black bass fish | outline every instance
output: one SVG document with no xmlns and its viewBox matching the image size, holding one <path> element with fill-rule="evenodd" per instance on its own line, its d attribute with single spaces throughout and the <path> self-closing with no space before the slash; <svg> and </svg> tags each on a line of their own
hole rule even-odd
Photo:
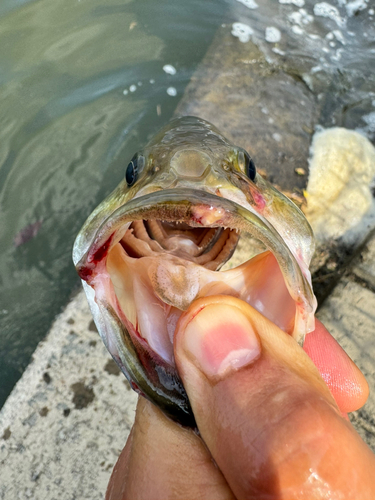
<svg viewBox="0 0 375 500">
<path fill-rule="evenodd" d="M 316 302 L 312 289 L 309 265 L 314 249 L 314 240 L 310 226 L 301 211 L 288 199 L 258 174 L 253 161 L 245 150 L 230 143 L 213 125 L 202 119 L 188 116 L 174 120 L 157 134 L 127 165 L 124 179 L 110 196 L 98 206 L 86 221 L 74 243 L 73 260 L 82 281 L 97 328 L 108 350 L 130 382 L 132 388 L 160 407 L 168 416 L 185 425 L 194 426 L 194 419 L 186 393 L 176 370 L 173 353 L 173 337 L 178 319 L 194 300 L 204 296 L 223 294 L 239 298 L 250 304 L 300 343 L 308 332 L 313 331 Z M 227 270 L 220 270 L 225 263 Z"/>
</svg>

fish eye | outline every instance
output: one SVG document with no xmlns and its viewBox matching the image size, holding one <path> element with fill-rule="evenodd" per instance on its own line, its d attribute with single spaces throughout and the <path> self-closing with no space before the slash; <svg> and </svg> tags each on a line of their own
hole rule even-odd
<svg viewBox="0 0 375 500">
<path fill-rule="evenodd" d="M 238 162 L 240 167 L 251 181 L 254 181 L 256 176 L 256 168 L 254 163 L 249 154 L 244 150 L 240 150 L 238 154 Z"/>
<path fill-rule="evenodd" d="M 138 159 L 136 155 L 135 155 L 128 165 L 126 170 L 125 177 L 128 187 L 132 186 L 136 181 L 138 177 Z"/>
<path fill-rule="evenodd" d="M 254 181 L 256 176 L 256 168 L 254 162 L 248 154 L 246 151 L 244 155 L 245 157 L 245 172 L 251 181 Z"/>
</svg>

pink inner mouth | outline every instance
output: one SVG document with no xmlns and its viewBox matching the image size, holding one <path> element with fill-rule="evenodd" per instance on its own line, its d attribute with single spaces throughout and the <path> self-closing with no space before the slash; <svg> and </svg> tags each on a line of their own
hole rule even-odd
<svg viewBox="0 0 375 500">
<path fill-rule="evenodd" d="M 253 306 L 288 334 L 293 333 L 297 305 L 290 295 L 276 259 L 270 251 L 264 251 L 236 268 L 223 271 L 217 271 L 231 256 L 237 244 L 239 236 L 237 232 L 229 228 L 213 227 L 194 228 L 185 223 L 174 223 L 156 220 L 138 221 L 132 223 L 121 240 L 110 249 L 106 258 L 101 261 L 90 284 L 95 288 L 97 297 L 104 296 L 116 311 L 120 318 L 125 318 L 133 326 L 132 330 L 145 340 L 153 352 L 156 352 L 167 364 L 174 365 L 173 348 L 173 336 L 177 322 L 182 312 L 188 308 L 192 301 L 200 297 L 222 294 L 238 297 Z"/>
</svg>

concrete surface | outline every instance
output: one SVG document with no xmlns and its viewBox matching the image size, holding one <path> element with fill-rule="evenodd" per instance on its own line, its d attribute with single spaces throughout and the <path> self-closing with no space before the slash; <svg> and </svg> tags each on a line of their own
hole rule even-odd
<svg viewBox="0 0 375 500">
<path fill-rule="evenodd" d="M 352 413 L 350 417 L 353 424 L 362 437 L 375 453 L 375 296 L 373 284 L 375 280 L 375 235 L 373 235 L 346 273 L 316 316 L 325 324 L 328 329 L 359 367 L 365 375 L 370 387 L 370 396 L 364 407 L 358 411 Z"/>
<path fill-rule="evenodd" d="M 357 277 L 357 281 L 360 280 L 371 290 L 375 293 L 375 238 L 373 237 L 367 242 L 362 251 L 356 260 L 353 267 L 353 274 Z"/>
<path fill-rule="evenodd" d="M 137 397 L 105 349 L 94 326 L 84 293 L 81 291 L 69 304 L 66 309 L 56 320 L 46 339 L 36 349 L 31 363 L 9 397 L 0 413 L 0 499 L 70 500 L 103 499 L 112 468 L 126 441 L 132 423 Z"/>
</svg>

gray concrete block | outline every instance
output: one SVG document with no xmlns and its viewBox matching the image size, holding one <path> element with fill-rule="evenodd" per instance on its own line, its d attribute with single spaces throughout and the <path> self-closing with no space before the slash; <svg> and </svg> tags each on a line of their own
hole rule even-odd
<svg viewBox="0 0 375 500">
<path fill-rule="evenodd" d="M 353 266 L 352 270 L 353 274 L 362 280 L 371 288 L 375 291 L 375 233 L 369 240 L 366 244 L 364 248 L 356 260 Z"/>
<path fill-rule="evenodd" d="M 0 500 L 35 498 L 39 500 L 103 499 L 107 484 L 113 467 L 125 443 L 133 421 L 137 397 L 126 380 L 110 357 L 97 333 L 84 294 L 82 290 L 69 304 L 64 312 L 58 317 L 44 342 L 40 343 L 29 366 L 16 386 L 0 412 Z"/>
<path fill-rule="evenodd" d="M 375 294 L 360 285 L 348 279 L 342 279 L 320 310 L 317 316 L 325 325 L 332 334 L 362 371 L 367 379 L 370 386 L 370 396 L 365 406 L 351 415 L 351 421 L 359 433 L 375 453 Z"/>
</svg>

